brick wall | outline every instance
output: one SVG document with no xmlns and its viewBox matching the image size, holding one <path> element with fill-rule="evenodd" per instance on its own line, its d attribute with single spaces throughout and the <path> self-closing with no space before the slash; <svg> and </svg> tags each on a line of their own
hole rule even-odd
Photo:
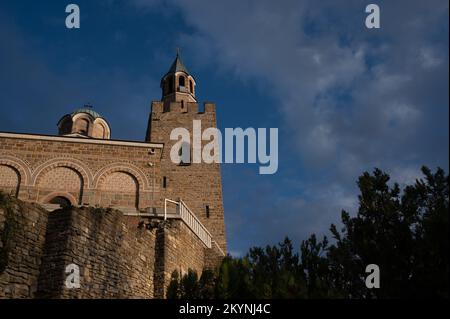
<svg viewBox="0 0 450 319">
<path fill-rule="evenodd" d="M 108 175 L 107 175 L 105 179 L 100 183 L 98 187 L 101 191 L 101 205 L 106 207 L 110 206 L 129 207 L 137 207 L 139 200 L 139 192 L 138 183 L 136 179 L 130 174 L 123 172 L 114 172 Z"/>
<path fill-rule="evenodd" d="M 12 175 L 10 167 L 14 168 L 20 175 L 20 183 L 19 198 L 26 201 L 45 203 L 51 199 L 52 194 L 60 196 L 67 192 L 67 197 L 73 197 L 76 203 L 103 207 L 114 206 L 113 201 L 119 201 L 122 206 L 138 207 L 140 209 L 157 206 L 162 208 L 162 200 L 160 194 L 160 164 L 161 148 L 155 148 L 145 145 L 141 146 L 100 144 L 74 142 L 84 140 L 67 137 L 54 140 L 0 137 L 0 174 L 8 177 L 8 182 L 0 181 L 0 190 L 11 192 Z M 131 197 L 124 199 L 102 196 L 101 184 L 110 186 L 103 186 L 103 191 L 111 187 L 119 178 L 120 185 L 127 184 L 127 189 L 120 189 Z M 133 183 L 137 186 L 139 195 L 136 199 L 136 193 Z M 153 168 L 148 163 L 154 163 Z"/>
</svg>

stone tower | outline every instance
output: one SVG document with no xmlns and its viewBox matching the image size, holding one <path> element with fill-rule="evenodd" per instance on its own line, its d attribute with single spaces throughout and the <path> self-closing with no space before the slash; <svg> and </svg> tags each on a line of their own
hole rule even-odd
<svg viewBox="0 0 450 319">
<path fill-rule="evenodd" d="M 202 130 L 212 127 L 217 128 L 215 104 L 211 103 L 204 103 L 204 107 L 201 111 L 195 97 L 196 89 L 196 83 L 194 77 L 190 74 L 177 53 L 177 55 L 169 70 L 161 79 L 162 100 L 152 102 L 146 137 L 146 141 L 165 143 L 161 161 L 161 175 L 160 186 L 162 198 L 175 199 L 181 198 L 210 232 L 214 240 L 222 250 L 226 253 L 226 241 L 220 167 L 219 163 L 187 163 L 175 164 L 170 160 L 170 150 L 177 141 L 170 139 L 171 131 L 176 128 L 184 128 L 190 131 L 191 137 L 191 155 L 192 153 L 192 133 L 194 120 L 201 120 Z M 203 146 L 209 141 L 202 141 Z"/>
</svg>

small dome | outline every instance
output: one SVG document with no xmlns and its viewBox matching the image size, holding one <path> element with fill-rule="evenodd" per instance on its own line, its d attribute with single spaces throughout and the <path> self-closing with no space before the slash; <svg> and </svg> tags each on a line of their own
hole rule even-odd
<svg viewBox="0 0 450 319">
<path fill-rule="evenodd" d="M 100 114 L 93 110 L 91 106 L 86 105 L 83 107 L 79 108 L 73 112 L 62 117 L 58 123 L 59 135 L 93 138 L 104 139 L 110 139 L 111 130 L 107 122 Z"/>
<path fill-rule="evenodd" d="M 85 106 L 85 107 L 80 108 L 71 113 L 72 117 L 77 114 L 81 113 L 85 113 L 90 115 L 95 119 L 99 118 L 103 118 L 100 114 L 95 111 L 90 107 Z"/>
</svg>

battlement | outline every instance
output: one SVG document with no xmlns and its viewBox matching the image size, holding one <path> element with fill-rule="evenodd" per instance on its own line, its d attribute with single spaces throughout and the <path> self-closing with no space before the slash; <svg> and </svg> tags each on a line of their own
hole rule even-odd
<svg viewBox="0 0 450 319">
<path fill-rule="evenodd" d="M 189 114 L 215 114 L 216 110 L 216 107 L 214 103 L 207 102 L 203 103 L 203 107 L 201 111 L 198 103 L 194 102 L 177 101 L 165 102 L 157 101 L 153 101 L 151 107 L 151 114 L 173 113 L 182 114 L 184 113 Z"/>
</svg>

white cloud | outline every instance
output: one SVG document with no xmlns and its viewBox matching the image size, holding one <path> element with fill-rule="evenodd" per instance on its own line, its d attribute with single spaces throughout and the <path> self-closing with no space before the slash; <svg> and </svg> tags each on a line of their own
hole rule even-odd
<svg viewBox="0 0 450 319">
<path fill-rule="evenodd" d="M 428 47 L 422 47 L 419 54 L 419 59 L 421 63 L 422 67 L 428 69 L 437 67 L 443 63 L 443 60 L 437 56 L 437 54 L 432 48 Z"/>
</svg>

